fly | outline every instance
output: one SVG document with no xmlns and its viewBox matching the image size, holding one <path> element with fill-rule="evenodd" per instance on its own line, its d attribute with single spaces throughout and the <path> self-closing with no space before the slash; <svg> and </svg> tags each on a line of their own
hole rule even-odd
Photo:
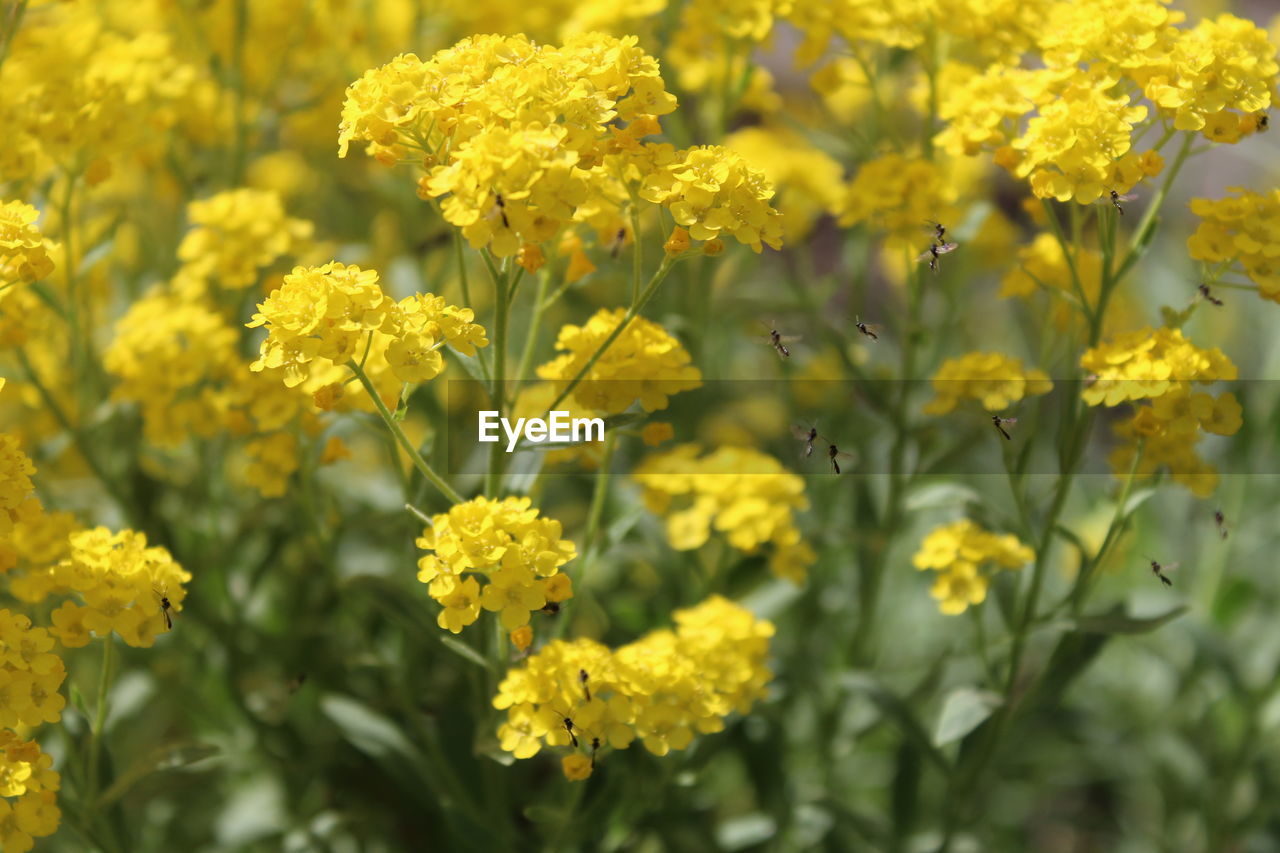
<svg viewBox="0 0 1280 853">
<path fill-rule="evenodd" d="M 611 246 L 610 255 L 612 259 L 617 259 L 626 237 L 627 232 L 625 227 L 620 227 L 617 231 Z"/>
<path fill-rule="evenodd" d="M 1121 203 L 1135 200 L 1138 195 L 1130 193 L 1122 194 L 1113 189 L 1109 191 L 1108 199 L 1120 215 L 1124 215 L 1124 210 Z"/>
<path fill-rule="evenodd" d="M 504 228 L 511 229 L 505 208 L 505 202 L 502 195 L 496 192 L 494 194 L 496 208 L 501 218 Z"/>
<path fill-rule="evenodd" d="M 591 694 L 588 682 L 589 676 L 585 669 L 580 669 L 578 677 L 583 689 L 585 698 L 588 703 L 591 702 Z"/>
<path fill-rule="evenodd" d="M 867 324 L 861 321 L 859 317 L 855 316 L 855 326 L 864 336 L 868 336 L 873 340 L 879 340 L 876 331 L 879 327 L 873 324 Z"/>
<path fill-rule="evenodd" d="M 1154 559 L 1148 558 L 1153 573 L 1165 586 L 1170 587 L 1173 585 L 1172 581 L 1166 576 L 1165 572 L 1170 572 L 1178 568 L 1179 564 L 1175 563 L 1166 566 L 1161 564 Z"/>
<path fill-rule="evenodd" d="M 1224 514 L 1221 509 L 1214 510 L 1214 517 L 1215 523 L 1220 534 L 1221 539 L 1226 540 L 1229 534 Z"/>
<path fill-rule="evenodd" d="M 1013 425 L 1017 423 L 1017 418 L 1003 418 L 994 414 L 992 417 L 992 424 L 1006 440 L 1011 440 L 1010 434 L 1003 428 L 1002 424 L 1008 424 Z"/>
<path fill-rule="evenodd" d="M 811 425 L 807 427 L 799 424 L 792 424 L 791 431 L 794 437 L 806 443 L 803 453 L 803 458 L 809 458 L 812 454 L 815 440 L 819 440 L 821 438 L 815 426 Z"/>
<path fill-rule="evenodd" d="M 161 610 L 161 614 L 167 631 L 172 631 L 173 625 L 171 611 L 173 610 L 172 605 L 167 595 L 167 589 L 163 587 L 152 591 L 156 594 Z"/>
<path fill-rule="evenodd" d="M 935 243 L 917 257 L 917 262 L 922 262 L 927 260 L 931 271 L 936 273 L 938 269 L 938 260 L 941 255 L 949 253 L 958 248 L 958 244 L 954 243 Z"/>
<path fill-rule="evenodd" d="M 774 347 L 781 358 L 786 358 L 790 356 L 790 350 L 785 344 L 801 340 L 800 336 L 783 335 L 769 323 L 761 322 L 768 331 L 768 336 L 761 341 Z"/>
<path fill-rule="evenodd" d="M 849 465 L 856 461 L 856 457 L 850 453 L 840 451 L 837 446 L 833 443 L 828 442 L 828 457 L 834 473 L 841 474 L 840 462 L 842 461 Z"/>
<path fill-rule="evenodd" d="M 1206 283 L 1200 283 L 1198 286 L 1199 293 L 1202 297 L 1216 306 L 1221 307 L 1225 304 L 1221 299 L 1214 296 L 1208 284 Z"/>
<path fill-rule="evenodd" d="M 941 244 L 945 243 L 945 237 L 947 230 L 946 226 L 941 223 L 931 220 L 924 220 L 925 224 L 925 230 L 932 232 L 934 235 L 934 243 Z"/>
</svg>

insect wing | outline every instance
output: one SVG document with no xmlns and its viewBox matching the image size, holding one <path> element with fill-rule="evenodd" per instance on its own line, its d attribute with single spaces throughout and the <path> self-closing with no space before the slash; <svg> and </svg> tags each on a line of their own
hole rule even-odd
<svg viewBox="0 0 1280 853">
<path fill-rule="evenodd" d="M 939 244 L 933 247 L 932 252 L 935 252 L 940 255 L 949 253 L 958 248 L 958 243 L 942 243 L 944 244 Z"/>
<path fill-rule="evenodd" d="M 792 435 L 798 439 L 805 441 L 809 441 L 816 437 L 816 431 L 809 427 L 799 424 L 792 424 L 790 428 Z"/>
</svg>

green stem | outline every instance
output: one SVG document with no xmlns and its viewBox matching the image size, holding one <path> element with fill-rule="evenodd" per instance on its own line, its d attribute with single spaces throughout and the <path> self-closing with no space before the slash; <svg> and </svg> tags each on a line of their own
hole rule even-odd
<svg viewBox="0 0 1280 853">
<path fill-rule="evenodd" d="M 495 316 L 493 341 L 494 357 L 490 398 L 501 419 L 508 414 L 508 403 L 506 391 L 506 356 L 510 302 L 509 269 L 498 271 L 486 257 L 486 262 L 489 266 L 495 287 Z M 493 442 L 490 447 L 489 462 L 485 480 L 485 494 L 492 498 L 498 498 L 502 474 L 503 450 L 501 442 Z"/>
<path fill-rule="evenodd" d="M 565 400 L 630 323 L 653 297 L 675 262 L 671 255 L 667 255 L 636 302 L 628 309 L 621 321 L 565 387 L 549 407 L 549 411 L 553 410 Z"/>
<path fill-rule="evenodd" d="M 450 501 L 455 504 L 464 502 L 463 498 L 441 477 L 432 468 L 420 454 L 386 406 L 367 375 L 361 367 L 353 361 L 347 365 L 355 374 L 372 400 L 383 421 L 403 450 L 407 453 L 417 470 Z"/>
<path fill-rule="evenodd" d="M 108 696 L 112 680 L 112 671 L 114 667 L 114 633 L 108 633 L 103 640 L 103 649 L 95 713 L 91 729 L 87 779 L 88 790 L 87 805 L 91 819 L 97 808 L 97 800 L 101 786 L 99 778 L 103 746 L 102 741 L 108 709 Z"/>
<path fill-rule="evenodd" d="M 603 513 L 610 477 L 610 467 L 617 440 L 617 430 L 610 430 L 606 437 L 588 516 L 583 548 L 584 554 L 584 572 L 590 562 L 586 557 L 593 554 L 595 541 Z"/>
<path fill-rule="evenodd" d="M 461 232 L 454 229 L 454 247 L 462 293 L 464 307 L 475 309 L 470 293 L 468 276 Z M 487 348 L 477 350 L 477 360 L 481 369 L 481 373 L 486 383 L 491 383 L 491 370 L 489 362 Z"/>
<path fill-rule="evenodd" d="M 545 303 L 550 277 L 549 272 L 544 272 L 539 278 L 539 282 L 521 355 L 515 376 L 516 380 L 523 382 L 529 379 L 529 375 L 540 334 L 541 321 L 547 307 Z"/>
<path fill-rule="evenodd" d="M 1148 235 L 1173 183 L 1191 152 L 1195 134 L 1186 131 L 1181 147 L 1165 177 L 1164 181 L 1152 202 L 1147 208 L 1135 231 L 1125 258 L 1113 278 L 1113 283 L 1121 280 L 1141 256 L 1148 242 Z M 1105 305 L 1105 300 L 1109 294 L 1105 290 L 1099 305 Z"/>
<path fill-rule="evenodd" d="M 1145 440 L 1139 440 L 1127 477 L 1124 480 L 1112 520 L 1101 544 L 1094 558 L 1089 562 L 1087 572 L 1083 572 L 1078 579 L 1071 597 L 1074 614 L 1079 615 L 1090 587 L 1110 547 L 1115 543 L 1128 520 L 1126 509 L 1133 483 L 1136 478 L 1145 449 Z"/>
</svg>

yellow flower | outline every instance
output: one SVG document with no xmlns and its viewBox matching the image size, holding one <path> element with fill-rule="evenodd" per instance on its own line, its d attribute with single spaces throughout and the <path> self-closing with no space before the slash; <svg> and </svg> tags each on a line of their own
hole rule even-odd
<svg viewBox="0 0 1280 853">
<path fill-rule="evenodd" d="M 178 256 L 184 265 L 184 273 L 195 279 L 210 280 L 220 289 L 244 289 L 255 284 L 261 271 L 287 257 L 296 257 L 308 248 L 314 229 L 311 222 L 287 217 L 279 196 L 271 191 L 242 188 L 223 192 L 188 205 L 188 218 L 195 227 L 185 235 L 178 249 Z"/>
<path fill-rule="evenodd" d="M 807 566 L 817 560 L 813 551 L 802 545 L 794 514 L 809 509 L 802 478 L 786 471 L 778 460 L 761 452 L 739 447 L 723 447 L 699 458 L 701 448 L 692 443 L 644 459 L 632 476 L 643 488 L 645 504 L 651 511 L 666 516 L 668 543 L 677 550 L 691 550 L 703 546 L 713 530 L 723 533 L 731 546 L 748 554 L 767 544 L 773 549 L 769 565 L 775 573 L 795 582 L 803 582 Z"/>
<path fill-rule="evenodd" d="M 1186 242 L 1191 258 L 1214 264 L 1227 262 L 1238 263 L 1245 274 L 1258 285 L 1259 296 L 1280 303 L 1280 189 L 1261 194 L 1237 187 L 1230 190 L 1238 196 L 1215 200 L 1197 198 L 1191 201 L 1191 211 L 1202 219 L 1196 231 Z"/>
<path fill-rule="evenodd" d="M 1235 380 L 1237 373 L 1235 365 L 1217 348 L 1202 350 L 1185 340 L 1180 330 L 1163 327 L 1157 329 L 1144 329 L 1118 335 L 1113 340 L 1086 351 L 1081 358 L 1081 365 L 1090 375 L 1091 380 L 1081 395 L 1087 404 L 1114 406 L 1124 401 L 1159 397 L 1176 390 L 1185 389 L 1190 382 L 1209 383 L 1219 380 Z"/>
<path fill-rule="evenodd" d="M 599 748 L 625 749 L 638 738 L 657 756 L 688 747 L 695 734 L 722 731 L 725 717 L 735 712 L 746 713 L 762 697 L 771 675 L 765 663 L 774 626 L 727 600 L 714 595 L 696 607 L 675 612 L 676 629 L 655 631 L 633 643 L 612 650 L 590 639 L 553 640 L 504 676 L 493 699 L 493 707 L 507 711 L 507 718 L 497 731 L 502 748 L 520 759 L 537 755 L 543 745 L 573 749 L 563 764 L 567 771 L 589 774 Z"/>
<path fill-rule="evenodd" d="M 993 352 L 972 352 L 960 357 L 946 360 L 931 380 L 936 396 L 922 409 L 926 414 L 941 415 L 953 411 L 961 399 L 969 398 L 977 401 L 989 412 L 1000 412 L 1027 396 L 1044 394 L 1052 390 L 1052 383 L 1042 370 L 1025 368 L 1020 359 Z"/>
<path fill-rule="evenodd" d="M 658 325 L 641 317 L 634 317 L 590 369 L 571 394 L 578 407 L 607 414 L 621 413 L 638 400 L 646 412 L 667 408 L 669 396 L 701 386 L 701 374 L 680 342 Z M 564 353 L 537 368 L 538 377 L 556 382 L 558 390 L 566 387 L 626 317 L 626 310 L 600 309 L 584 326 L 566 325 L 559 332 L 555 348 Z"/>
<path fill-rule="evenodd" d="M 448 513 L 436 515 L 415 544 L 429 553 L 419 559 L 418 580 L 427 584 L 430 595 L 445 607 L 438 618 L 440 625 L 455 633 L 478 618 L 481 609 L 499 613 L 504 629 L 512 631 L 527 623 L 531 612 L 542 609 L 549 601 L 562 601 L 571 595 L 571 587 L 559 569 L 577 555 L 573 543 L 560 538 L 562 525 L 553 519 L 541 518 L 528 498 L 491 499 L 480 497 L 452 507 Z M 482 590 L 477 577 L 486 580 Z"/>
<path fill-rule="evenodd" d="M 940 573 L 931 590 L 942 612 L 948 614 L 962 613 L 972 604 L 978 604 L 985 600 L 990 575 L 982 571 L 983 565 L 1014 571 L 1034 559 L 1034 552 L 1011 534 L 996 534 L 982 528 L 970 520 L 964 519 L 935 529 L 925 537 L 912 563 L 918 570 L 933 570 Z"/>
<path fill-rule="evenodd" d="M 575 753 L 562 758 L 562 770 L 567 780 L 572 781 L 581 781 L 589 778 L 593 770 L 593 761 L 585 755 Z"/>
<path fill-rule="evenodd" d="M 40 213 L 33 206 L 20 201 L 11 201 L 0 204 L 0 300 L 4 299 L 6 290 L 19 283 L 37 281 L 46 277 L 54 270 L 54 263 L 49 254 L 55 245 L 44 239 L 36 223 Z"/>
</svg>

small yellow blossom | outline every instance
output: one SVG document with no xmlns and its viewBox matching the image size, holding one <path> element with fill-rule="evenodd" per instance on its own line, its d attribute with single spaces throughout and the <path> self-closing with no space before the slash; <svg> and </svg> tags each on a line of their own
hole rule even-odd
<svg viewBox="0 0 1280 853">
<path fill-rule="evenodd" d="M 1034 558 L 1034 552 L 1011 534 L 997 534 L 987 531 L 967 518 L 935 529 L 926 536 L 913 559 L 913 565 L 920 570 L 932 570 L 940 572 L 931 591 L 942 612 L 948 614 L 963 613 L 971 604 L 979 604 L 985 600 L 990 574 L 982 569 L 987 566 L 1009 570 L 1019 569 Z"/>
<path fill-rule="evenodd" d="M 936 396 L 922 409 L 926 414 L 941 415 L 953 411 L 961 399 L 969 398 L 977 401 L 989 412 L 1000 412 L 1027 396 L 1046 394 L 1052 389 L 1052 382 L 1042 370 L 1025 368 L 1020 359 L 994 352 L 972 352 L 961 357 L 946 360 L 931 380 Z"/>
</svg>

